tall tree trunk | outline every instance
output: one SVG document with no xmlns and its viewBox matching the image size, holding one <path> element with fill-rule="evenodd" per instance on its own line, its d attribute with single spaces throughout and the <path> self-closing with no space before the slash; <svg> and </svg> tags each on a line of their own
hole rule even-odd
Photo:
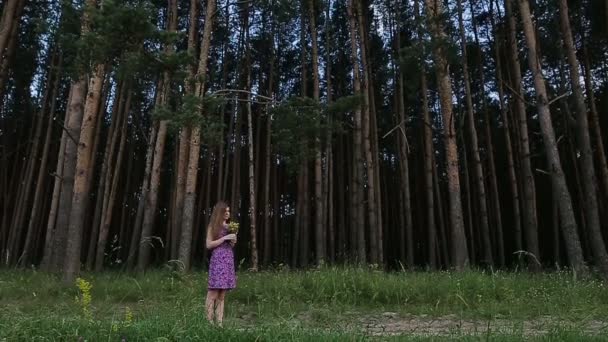
<svg viewBox="0 0 608 342">
<path fill-rule="evenodd" d="M 537 43 L 534 29 L 531 17 L 530 8 L 528 0 L 518 0 L 520 12 L 528 49 L 528 55 L 529 67 L 533 75 L 536 94 L 537 107 L 539 114 L 539 119 L 551 174 L 552 186 L 559 202 L 560 216 L 560 220 L 570 264 L 576 273 L 584 276 L 588 271 L 584 261 L 577 231 L 577 224 L 574 215 L 571 198 L 566 182 L 565 176 L 563 172 L 556 141 L 555 135 L 552 124 L 548 98 L 539 58 L 537 54 Z"/>
<path fill-rule="evenodd" d="M 302 218 L 302 230 L 300 239 L 301 241 L 301 264 L 304 268 L 308 267 L 311 258 L 310 255 L 310 240 L 311 236 L 310 229 L 310 215 L 311 211 L 310 206 L 310 168 L 308 163 L 304 163 L 303 192 L 303 208 L 302 210 L 304 214 Z"/>
<path fill-rule="evenodd" d="M 501 268 L 505 266 L 504 240 L 500 196 L 496 172 L 496 166 L 494 157 L 495 152 L 491 128 L 491 117 L 486 98 L 486 86 L 485 75 L 483 65 L 479 69 L 479 78 L 481 85 L 482 110 L 484 113 L 484 128 L 487 141 L 487 147 L 488 151 L 487 156 L 488 174 L 491 194 L 490 200 L 494 217 L 494 246 L 496 246 L 496 250 L 494 254 L 498 257 L 498 263 Z M 483 51 L 479 39 L 477 26 L 474 19 L 472 23 L 476 45 L 479 46 L 477 57 L 477 61 L 483 64 Z M 475 13 L 474 11 L 473 0 L 469 1 L 471 13 Z M 493 14 L 493 8 L 491 4 L 491 17 Z"/>
<path fill-rule="evenodd" d="M 299 242 L 294 247 L 294 256 L 298 256 L 294 261 L 294 265 L 298 264 L 303 267 L 307 267 L 309 257 L 308 253 L 309 237 L 308 217 L 309 213 L 308 206 L 308 164 L 306 158 L 300 161 L 298 174 L 297 206 L 299 209 L 296 217 L 295 234 L 295 241 Z M 304 0 L 300 0 L 302 8 L 301 12 L 300 29 L 300 57 L 301 97 L 307 97 L 308 78 L 307 65 L 306 18 L 306 13 L 303 9 L 305 5 Z M 308 141 L 303 141 L 299 143 L 302 144 L 303 148 L 307 148 Z"/>
<path fill-rule="evenodd" d="M 9 190 L 12 198 L 15 198 L 13 208 L 13 213 L 10 227 L 8 233 L 8 240 L 5 253 L 2 254 L 6 256 L 6 265 L 10 265 L 14 260 L 14 255 L 18 253 L 18 242 L 21 238 L 16 238 L 21 235 L 22 225 L 20 217 L 24 217 L 22 213 L 27 209 L 24 208 L 25 204 L 25 197 L 29 197 L 29 185 L 30 181 L 26 184 L 25 180 L 18 182 L 14 182 L 13 191 Z M 32 159 L 28 157 L 33 155 L 33 147 L 38 144 L 29 143 L 34 141 L 36 136 L 37 126 L 35 118 L 34 118 L 31 125 L 23 125 L 30 127 L 24 128 L 23 133 L 27 132 L 26 139 L 27 143 L 23 144 L 23 148 L 15 153 L 16 155 L 12 176 L 19 175 L 25 178 L 33 170 Z M 42 124 L 43 120 L 37 120 Z"/>
<path fill-rule="evenodd" d="M 112 167 L 112 163 L 118 135 L 116 126 L 120 125 L 123 112 L 121 106 L 123 105 L 126 94 L 127 88 L 124 81 L 117 86 L 118 96 L 113 105 L 112 114 L 112 121 L 108 133 L 100 174 L 95 209 L 93 217 L 91 236 L 89 243 L 86 269 L 92 270 L 95 262 L 96 249 L 99 231 L 101 224 L 102 216 L 107 206 L 107 200 L 109 195 L 110 183 L 110 178 Z"/>
<path fill-rule="evenodd" d="M 43 128 L 53 86 L 53 75 L 54 53 L 47 58 L 52 63 L 47 74 L 42 107 L 40 111 L 36 114 L 32 115 L 33 136 L 27 140 L 32 141 L 27 153 L 27 160 L 25 163 L 25 173 L 18 175 L 20 179 L 18 189 L 18 194 L 9 234 L 9 247 L 7 250 L 7 256 L 9 264 L 17 264 L 17 259 L 21 254 L 21 242 L 23 238 L 24 229 L 24 221 L 26 216 L 26 212 L 30 206 L 30 198 L 32 194 L 32 188 L 35 170 L 40 149 L 40 142 Z"/>
<path fill-rule="evenodd" d="M 250 10 L 250 5 L 246 3 L 247 8 L 244 17 L 244 24 L 246 28 L 245 49 L 245 56 L 246 80 L 245 89 L 248 91 L 245 98 L 246 102 L 247 127 L 248 147 L 248 169 L 249 191 L 249 203 L 250 207 L 248 211 L 250 223 L 251 271 L 258 271 L 258 255 L 256 221 L 257 217 L 256 194 L 256 168 L 254 162 L 254 151 L 253 122 L 251 102 L 251 91 L 252 81 L 250 35 L 250 26 L 249 22 Z"/>
<path fill-rule="evenodd" d="M 406 124 L 406 120 L 404 96 L 404 76 L 401 69 L 397 74 L 398 79 L 396 83 L 397 90 L 396 93 L 398 97 L 397 105 L 398 111 L 398 124 L 401 128 L 396 132 L 398 138 L 400 157 L 399 161 L 401 174 L 401 190 L 403 198 L 404 226 L 400 230 L 404 230 L 404 239 L 399 240 L 405 250 L 405 260 L 409 269 L 414 268 L 414 249 L 413 226 L 411 200 L 409 161 L 409 148 L 405 128 Z M 398 42 L 398 52 L 400 49 Z M 401 39 L 397 36 L 397 40 Z"/>
<path fill-rule="evenodd" d="M 64 176 L 63 168 L 66 150 L 66 146 L 68 143 L 68 139 L 71 139 L 66 128 L 62 125 L 62 131 L 59 149 L 58 150 L 57 164 L 54 176 L 53 194 L 52 194 L 46 230 L 43 257 L 41 263 L 41 269 L 48 271 L 55 270 L 55 266 L 54 261 L 57 253 L 53 253 L 55 245 L 57 231 L 56 230 L 56 224 L 59 207 L 60 197 L 63 193 L 61 190 L 63 184 Z M 74 88 L 72 87 L 69 92 L 67 103 L 71 103 L 71 100 Z M 69 122 L 70 111 L 66 111 L 64 122 Z"/>
<path fill-rule="evenodd" d="M 9 39 L 14 22 L 19 21 L 19 17 L 18 13 L 19 3 L 24 1 L 22 0 L 6 0 L 3 5 L 4 5 L 2 16 L 0 23 L 0 57 L 3 53 L 8 44 Z"/>
<path fill-rule="evenodd" d="M 378 128 L 375 102 L 376 96 L 376 87 L 374 86 L 373 79 L 374 74 L 370 49 L 372 49 L 367 39 L 370 37 L 368 21 L 368 13 L 362 17 L 364 32 L 363 38 L 364 48 L 363 52 L 366 53 L 366 57 L 370 62 L 365 62 L 368 82 L 367 87 L 369 95 L 370 134 L 371 146 L 371 150 L 373 162 L 374 174 L 373 178 L 374 182 L 375 198 L 376 225 L 378 244 L 378 264 L 384 264 L 384 242 L 383 238 L 384 234 L 382 197 L 380 177 L 382 171 L 379 158 L 380 154 L 378 145 Z"/>
<path fill-rule="evenodd" d="M 438 233 L 436 237 L 436 244 L 440 247 L 438 251 L 443 263 L 448 268 L 450 264 L 450 259 L 448 249 L 448 243 L 446 235 L 447 228 L 446 217 L 446 211 L 444 208 L 444 204 L 442 200 L 444 198 L 441 194 L 441 190 L 438 173 L 437 167 L 433 155 L 432 166 L 434 189 L 435 197 L 437 205 L 437 213 L 438 223 L 437 227 Z M 441 241 L 439 244 L 437 241 Z"/>
<path fill-rule="evenodd" d="M 187 168 L 186 168 L 188 159 L 189 151 L 190 130 L 186 127 L 181 127 L 179 135 L 179 143 L 177 149 L 177 162 L 175 172 L 176 177 L 172 210 L 173 214 L 171 222 L 172 241 L 171 244 L 172 255 L 175 255 L 178 249 L 178 245 L 182 223 L 182 215 L 184 206 L 185 188 L 185 183 Z"/>
<path fill-rule="evenodd" d="M 276 164 L 276 159 L 272 158 L 272 179 L 276 179 L 278 181 L 273 183 L 272 199 L 273 203 L 272 226 L 274 244 L 272 244 L 273 248 L 273 253 L 277 262 L 281 262 L 287 265 L 287 257 L 284 252 L 284 237 L 286 236 L 285 231 L 279 231 L 279 225 L 281 214 L 280 204 L 279 185 L 283 184 L 282 180 L 279 177 L 279 168 Z"/>
<path fill-rule="evenodd" d="M 160 185 L 160 178 L 161 166 L 165 147 L 168 124 L 167 120 L 161 120 L 156 131 L 151 127 L 149 146 L 146 157 L 146 166 L 144 182 L 142 189 L 142 196 L 139 204 L 134 233 L 134 238 L 131 243 L 131 248 L 136 247 L 131 252 L 133 256 L 129 264 L 134 266 L 134 254 L 136 249 L 138 249 L 137 264 L 136 268 L 138 272 L 143 272 L 148 264 L 153 240 L 152 236 L 158 201 L 158 193 Z M 157 87 L 155 106 L 159 107 L 167 104 L 170 91 L 170 76 L 169 71 L 164 70 L 162 78 Z M 176 19 L 176 0 L 168 0 L 167 28 L 170 29 Z M 165 53 L 171 53 L 173 48 L 166 46 Z M 141 231 L 138 225 L 141 219 Z M 152 144 L 154 147 L 153 151 L 150 150 Z M 140 208 L 142 208 L 140 217 Z"/>
<path fill-rule="evenodd" d="M 436 65 L 437 81 L 439 89 L 441 108 L 443 118 L 445 147 L 446 151 L 449 201 L 450 205 L 451 243 L 451 253 L 453 266 L 458 270 L 462 270 L 469 265 L 468 256 L 467 245 L 462 214 L 462 206 L 460 188 L 458 157 L 455 126 L 455 120 L 452 109 L 452 96 L 451 83 L 447 58 L 447 53 L 443 44 L 447 37 L 440 19 L 443 15 L 442 3 L 435 0 L 425 0 L 427 7 L 427 15 L 430 22 L 434 45 L 434 57 Z"/>
<path fill-rule="evenodd" d="M 222 114 L 221 137 L 222 137 L 218 148 L 218 165 L 217 172 L 218 176 L 217 183 L 217 199 L 222 201 L 225 197 L 225 184 L 227 176 L 228 167 L 227 166 L 229 160 L 226 156 L 226 161 L 224 164 L 224 153 L 229 154 L 229 151 L 226 150 L 226 140 L 225 136 L 230 134 L 231 126 L 227 134 L 224 133 L 225 111 L 225 106 L 223 103 L 220 110 Z M 226 49 L 227 42 L 222 42 L 222 58 L 221 62 L 222 74 L 221 88 L 225 90 L 228 80 L 228 63 L 226 62 L 227 48 Z M 230 21 L 229 6 L 226 6 L 225 11 L 225 26 L 229 31 L 230 25 Z M 230 120 L 230 125 L 234 124 L 232 120 Z M 193 0 L 194 3 L 197 0 Z"/>
<path fill-rule="evenodd" d="M 514 159 L 513 150 L 510 132 L 510 121 L 508 108 L 505 103 L 504 84 L 502 73 L 503 68 L 502 61 L 502 45 L 499 39 L 503 37 L 496 30 L 494 18 L 493 6 L 494 2 L 491 0 L 490 6 L 491 10 L 490 16 L 492 27 L 492 31 L 497 33 L 497 38 L 494 43 L 496 66 L 496 81 L 498 86 L 499 96 L 499 106 L 502 120 L 507 158 L 507 163 L 509 182 L 511 193 L 511 202 L 513 209 L 513 229 L 515 245 L 515 250 L 520 252 L 523 248 L 522 243 L 521 226 L 520 199 Z"/>
<path fill-rule="evenodd" d="M 107 201 L 107 205 L 104 211 L 101 223 L 99 237 L 97 243 L 95 263 L 95 271 L 99 272 L 103 269 L 104 254 L 110 229 L 110 224 L 112 219 L 115 200 L 117 194 L 119 181 L 123 159 L 124 149 L 127 133 L 127 126 L 130 108 L 131 96 L 131 92 L 129 92 L 123 112 L 122 117 L 122 126 L 120 129 L 120 133 L 121 138 L 116 158 L 116 164 L 112 166 L 113 172 L 111 186 Z"/>
<path fill-rule="evenodd" d="M 171 257 L 176 258 L 179 254 L 179 247 L 182 225 L 182 220 L 184 211 L 185 185 L 187 175 L 188 157 L 190 153 L 190 149 L 191 129 L 188 127 L 181 127 L 179 135 L 179 143 L 177 149 L 176 183 L 172 205 L 173 213 L 171 221 Z M 197 23 L 199 14 L 198 1 L 192 0 L 190 3 L 189 20 L 188 37 L 188 52 L 191 56 L 195 56 L 197 51 L 198 27 Z M 186 82 L 186 92 L 189 96 L 194 94 L 194 85 L 197 65 L 192 63 L 189 68 L 188 80 Z M 172 4 L 172 13 L 170 25 L 170 30 L 177 31 L 177 3 Z"/>
<path fill-rule="evenodd" d="M 329 262 L 332 263 L 335 261 L 335 240 L 334 209 L 333 184 L 333 161 L 332 138 L 332 130 L 328 129 L 326 137 L 326 146 L 325 150 L 326 162 L 326 166 L 324 178 L 324 188 L 323 192 L 324 206 L 324 224 L 327 225 L 327 232 L 328 238 L 326 239 L 328 246 L 327 250 Z M 325 72 L 326 80 L 326 97 L 328 106 L 332 101 L 331 65 L 330 52 L 332 46 L 331 33 L 329 28 L 330 16 L 330 11 L 331 1 L 328 1 L 325 7 L 325 25 L 324 29 L 326 52 L 326 68 Z M 329 114 L 327 118 L 330 128 L 332 122 L 332 118 Z"/>
<path fill-rule="evenodd" d="M 276 187 L 277 179 L 273 177 L 274 181 L 271 185 L 271 170 L 274 166 L 274 161 L 271 155 L 272 151 L 271 130 L 271 117 L 268 113 L 266 116 L 265 159 L 264 179 L 263 184 L 265 184 L 263 196 L 264 208 L 264 227 L 263 244 L 264 248 L 263 253 L 263 261 L 264 265 L 269 265 L 273 254 L 272 241 L 275 245 L 279 243 L 278 239 L 273 239 L 270 214 L 271 210 L 270 191 L 272 186 Z M 272 98 L 274 93 L 274 85 L 275 61 L 276 61 L 274 44 L 275 28 L 272 24 L 270 40 L 271 47 L 270 56 L 270 61 L 268 73 L 268 83 L 267 96 Z M 277 215 L 277 212 L 273 212 L 273 215 Z M 275 259 L 278 255 L 275 252 Z"/>
<path fill-rule="evenodd" d="M 235 127 L 235 116 L 230 109 L 230 115 L 228 128 L 226 136 L 228 140 L 226 144 L 226 159 L 223 177 L 221 196 L 218 198 L 227 198 L 228 194 L 228 184 L 230 167 L 230 158 L 229 158 L 231 147 L 232 140 L 231 138 L 235 133 L 234 125 Z"/>
<path fill-rule="evenodd" d="M 192 241 L 192 231 L 194 215 L 194 207 L 196 196 L 195 192 L 196 188 L 200 147 L 200 127 L 195 126 L 191 128 L 190 145 L 187 176 L 186 182 L 181 235 L 179 250 L 179 258 L 186 271 L 190 269 L 190 260 Z M 207 4 L 206 13 L 198 69 L 196 76 L 195 95 L 201 99 L 204 97 L 204 88 L 206 77 L 208 60 L 216 6 L 216 0 L 208 0 Z"/>
<path fill-rule="evenodd" d="M 41 224 L 37 224 L 37 220 L 42 212 L 39 208 L 41 208 L 46 174 L 47 176 L 47 164 L 53 128 L 53 122 L 57 99 L 57 95 L 59 88 L 59 83 L 61 74 L 62 60 L 57 52 L 53 52 L 53 56 L 51 60 L 49 79 L 49 83 L 52 78 L 52 89 L 49 98 L 44 100 L 43 108 L 41 110 L 40 121 L 44 117 L 46 103 L 50 98 L 50 109 L 48 113 L 48 118 L 40 165 L 38 172 L 34 197 L 29 219 L 25 242 L 19 261 L 20 266 L 27 266 L 31 261 L 31 249 L 37 228 Z"/>
<path fill-rule="evenodd" d="M 528 134 L 527 119 L 525 104 L 523 100 L 524 93 L 518 52 L 516 18 L 512 7 L 515 0 L 505 0 L 505 7 L 508 24 L 508 37 L 507 37 L 509 48 L 508 55 L 512 77 L 512 83 L 515 93 L 513 97 L 519 123 L 519 138 L 520 171 L 522 176 L 523 200 L 524 232 L 526 251 L 534 255 L 534 258 L 528 258 L 528 266 L 531 270 L 536 271 L 540 270 L 540 266 L 536 261 L 541 261 L 538 237 L 536 195 L 536 190 L 534 176 L 532 172 L 530 146 Z"/>
<path fill-rule="evenodd" d="M 568 5 L 566 0 L 559 0 L 560 18 L 564 44 L 569 65 L 571 84 L 575 99 L 576 107 L 576 124 L 582 176 L 583 182 L 583 188 L 585 195 L 584 209 L 591 246 L 594 258 L 604 277 L 608 278 L 608 257 L 602 236 L 600 219 L 598 210 L 597 189 L 598 185 L 593 162 L 593 157 L 589 132 L 589 126 L 587 116 L 587 109 L 580 81 L 579 64 L 576 53 L 570 25 Z"/>
<path fill-rule="evenodd" d="M 430 116 L 428 98 L 428 89 L 426 69 L 422 63 L 420 66 L 420 94 L 422 101 L 423 126 L 424 174 L 426 213 L 428 253 L 427 255 L 430 269 L 433 270 L 437 269 L 438 263 L 436 258 L 437 252 L 437 247 L 436 243 L 437 237 L 437 229 L 435 221 L 435 208 L 433 186 L 433 165 L 434 161 L 433 130 L 433 122 Z M 419 22 L 417 33 L 417 40 L 422 44 L 423 36 L 419 4 L 419 0 L 414 0 L 414 12 L 416 20 Z"/>
<path fill-rule="evenodd" d="M 57 220 L 53 236 L 52 259 L 50 266 L 53 270 L 57 271 L 63 268 L 63 264 L 67 255 L 67 248 L 69 233 L 69 227 L 74 227 L 73 232 L 77 233 L 78 228 L 77 225 L 71 225 L 69 221 L 71 216 L 77 164 L 77 150 L 80 139 L 81 129 L 85 108 L 85 100 L 87 89 L 86 75 L 82 74 L 71 84 L 71 91 L 70 101 L 68 105 L 66 116 L 69 120 L 65 128 L 69 139 L 66 141 L 65 152 L 63 162 L 63 170 L 61 192 L 59 198 L 59 205 L 57 215 Z M 90 29 L 90 17 L 86 10 L 82 18 L 81 34 L 86 34 Z M 86 169 L 82 168 L 84 164 L 82 160 L 80 170 L 84 170 L 84 174 L 80 176 L 80 183 L 86 179 Z M 87 6 L 95 6 L 96 0 L 87 0 Z M 81 197 L 77 199 L 79 207 L 84 199 Z M 70 258 L 75 255 L 74 247 L 72 248 Z M 70 237 L 73 243 L 75 238 L 80 238 L 80 236 Z M 81 142 L 88 143 L 88 137 Z M 91 128 L 89 123 L 87 126 L 87 131 Z M 66 269 L 63 274 L 67 274 Z"/>
<path fill-rule="evenodd" d="M 396 83 L 397 109 L 398 113 L 397 120 L 399 127 L 397 134 L 397 141 L 399 145 L 399 152 L 400 158 L 399 162 L 401 174 L 401 191 L 403 198 L 403 221 L 404 226 L 399 230 L 403 232 L 403 237 L 400 241 L 402 250 L 405 249 L 401 254 L 402 260 L 404 256 L 408 268 L 412 269 L 414 266 L 414 239 L 410 182 L 409 149 L 405 126 L 407 121 L 405 105 L 404 76 L 404 68 L 399 68 L 395 77 L 397 78 Z M 395 35 L 395 43 L 394 62 L 398 61 L 400 50 L 401 52 L 401 20 L 398 19 Z M 414 17 L 419 18 L 418 12 L 419 10 L 418 1 L 414 1 Z M 429 230 L 435 229 L 433 223 L 429 221 Z M 422 69 L 422 73 L 426 72 Z M 430 224 L 433 224 L 431 229 Z"/>
<path fill-rule="evenodd" d="M 3 13 L 2 21 L 0 24 L 0 86 L 0 99 L 3 99 L 6 81 L 7 81 L 12 60 L 17 48 L 19 33 L 20 20 L 26 1 L 27 0 L 9 0 L 5 5 Z"/>
<path fill-rule="evenodd" d="M 345 134 L 338 133 L 336 141 L 336 165 L 345 165 L 346 167 L 341 170 L 343 174 L 337 178 L 337 189 L 340 189 L 337 193 L 338 218 L 337 221 L 337 244 L 336 249 L 337 259 L 340 261 L 344 261 L 346 254 L 348 244 L 346 231 L 347 217 L 348 212 L 347 207 L 349 201 L 352 197 L 351 193 L 352 189 L 350 181 L 353 178 L 349 176 L 351 168 L 348 167 L 348 154 L 344 146 Z M 336 167 L 334 173 L 339 172 Z"/>
<path fill-rule="evenodd" d="M 238 218 L 241 199 L 240 183 L 241 175 L 241 163 L 242 159 L 241 156 L 242 148 L 241 144 L 242 138 L 242 115 L 238 115 L 240 114 L 238 103 L 235 102 L 235 113 L 231 114 L 235 117 L 236 123 L 233 130 L 234 138 L 234 148 L 232 180 L 232 185 L 230 201 L 232 206 L 232 216 Z"/>
<path fill-rule="evenodd" d="M 608 201 L 608 165 L 604 145 L 600 128 L 599 114 L 596 105 L 595 93 L 593 87 L 591 72 L 591 65 L 589 61 L 589 53 L 586 44 L 584 47 L 584 62 L 583 69 L 585 74 L 584 77 L 585 85 L 590 108 L 590 130 L 595 142 L 596 152 L 596 160 L 599 165 L 597 165 L 600 171 L 600 175 L 602 188 L 602 192 L 604 195 L 604 200 Z"/>
<path fill-rule="evenodd" d="M 559 204 L 557 199 L 553 195 L 552 202 L 552 231 L 553 239 L 552 243 L 553 247 L 553 261 L 555 265 L 559 268 L 560 262 L 560 236 L 559 229 L 560 225 L 559 218 Z"/>
<path fill-rule="evenodd" d="M 355 10 L 357 14 L 360 43 L 361 59 L 361 69 L 359 69 L 359 65 L 356 59 L 354 66 L 357 70 L 361 70 L 363 75 L 363 82 L 361 83 L 362 103 L 362 125 L 364 164 L 366 166 L 367 186 L 367 199 L 369 214 L 370 263 L 377 264 L 381 261 L 379 234 L 378 229 L 378 217 L 376 187 L 376 167 L 372 153 L 372 144 L 370 138 L 372 128 L 371 121 L 369 88 L 370 80 L 370 76 L 368 72 L 368 65 L 366 49 L 366 35 L 363 18 L 363 8 L 361 0 L 357 1 Z"/>
<path fill-rule="evenodd" d="M 364 186 L 363 181 L 364 171 L 364 163 L 362 147 L 363 137 L 362 109 L 358 108 L 354 110 L 353 156 L 355 181 L 354 182 L 353 197 L 354 205 L 353 210 L 356 218 L 353 226 L 356 230 L 357 261 L 360 263 L 366 263 L 366 257 L 365 229 L 364 204 Z M 349 22 L 351 53 L 351 62 L 353 65 L 353 85 L 355 94 L 365 97 L 366 93 L 361 90 L 360 71 L 358 57 L 358 53 L 354 2 L 355 0 L 349 0 L 347 7 Z M 376 238 L 370 238 L 370 249 L 373 242 Z M 374 255 L 373 260 L 377 260 Z M 377 248 L 373 252 L 377 252 Z"/>
<path fill-rule="evenodd" d="M 153 170 L 153 162 L 158 130 L 157 124 L 154 121 L 150 126 L 148 144 L 146 152 L 144 172 L 143 181 L 140 192 L 139 197 L 135 220 L 131 237 L 128 255 L 126 265 L 129 270 L 133 270 L 140 247 L 142 234 L 145 209 L 150 191 L 151 177 Z M 156 102 L 156 103 L 160 103 L 160 94 Z"/>
<path fill-rule="evenodd" d="M 61 269 L 65 257 L 66 245 L 68 234 L 68 225 L 72 202 L 72 197 L 76 167 L 76 151 L 83 117 L 84 109 L 84 103 L 87 83 L 85 77 L 81 77 L 72 84 L 71 96 L 66 115 L 68 119 L 66 131 L 67 137 L 63 161 L 60 193 L 58 201 L 57 218 L 53 235 L 52 260 L 50 264 L 50 269 L 56 271 Z"/>
<path fill-rule="evenodd" d="M 324 203 L 322 181 L 322 157 L 321 152 L 320 131 L 315 138 L 314 185 L 315 207 L 315 216 L 314 220 L 315 232 L 315 237 L 316 265 L 323 265 L 326 260 L 325 237 L 323 217 Z M 309 25 L 311 40 L 311 53 L 312 69 L 313 91 L 313 98 L 316 102 L 320 102 L 319 59 L 317 37 L 317 31 L 315 13 L 314 0 L 307 0 Z"/>
<path fill-rule="evenodd" d="M 105 65 L 99 64 L 95 68 L 92 76 L 89 81 L 88 92 L 84 112 L 84 116 L 81 131 L 77 155 L 76 172 L 74 180 L 72 203 L 69 222 L 65 261 L 63 269 L 63 281 L 67 284 L 72 283 L 80 270 L 80 259 L 84 221 L 85 208 L 88 202 L 88 195 L 87 188 L 88 178 L 92 176 L 91 154 L 94 135 L 96 128 L 97 115 L 99 115 L 100 107 L 100 99 L 105 77 Z M 97 0 L 91 0 L 90 6 L 94 6 Z"/>
<path fill-rule="evenodd" d="M 156 215 L 156 211 L 158 200 L 158 193 L 160 185 L 160 178 L 161 164 L 165 145 L 167 130 L 167 121 L 162 120 L 159 124 L 153 155 L 152 167 L 149 184 L 149 189 L 147 192 L 143 214 L 143 219 L 141 231 L 141 235 L 139 238 L 139 251 L 137 260 L 137 269 L 140 273 L 144 271 L 149 262 L 151 248 L 153 241 L 153 226 Z"/>
<path fill-rule="evenodd" d="M 479 150 L 479 146 L 477 132 L 475 125 L 475 119 L 472 99 L 471 84 L 468 66 L 468 58 L 466 48 L 466 40 L 463 17 L 462 0 L 457 0 L 460 40 L 461 46 L 463 75 L 465 87 L 465 96 L 467 112 L 467 127 L 469 131 L 470 139 L 470 151 L 473 158 L 473 167 L 475 183 L 477 192 L 478 208 L 479 209 L 480 231 L 483 242 L 482 248 L 484 257 L 483 262 L 491 267 L 494 263 L 493 259 L 491 234 L 489 226 L 486 189 L 485 187 L 484 176 Z"/>
<path fill-rule="evenodd" d="M 128 248 L 130 244 L 130 239 L 133 227 L 130 223 L 131 214 L 131 206 L 132 202 L 131 195 L 135 192 L 132 188 L 134 161 L 134 153 L 135 145 L 129 140 L 127 143 L 129 147 L 127 154 L 127 166 L 125 178 L 126 179 L 126 183 L 123 189 L 122 198 L 121 216 L 120 223 L 119 244 L 120 248 L 118 256 L 119 255 L 120 262 L 124 264 L 128 256 Z"/>
<path fill-rule="evenodd" d="M 474 194 L 471 188 L 471 182 L 468 170 L 469 168 L 468 154 L 464 150 L 461 161 L 462 162 L 463 176 L 462 174 L 463 183 L 464 209 L 464 218 L 465 230 L 468 235 L 469 240 L 468 249 L 469 256 L 471 264 L 476 264 L 477 260 L 477 249 L 480 244 L 479 234 L 480 232 L 476 227 L 476 218 L 473 214 L 474 210 Z M 462 144 L 466 145 L 465 137 L 462 135 Z"/>
</svg>

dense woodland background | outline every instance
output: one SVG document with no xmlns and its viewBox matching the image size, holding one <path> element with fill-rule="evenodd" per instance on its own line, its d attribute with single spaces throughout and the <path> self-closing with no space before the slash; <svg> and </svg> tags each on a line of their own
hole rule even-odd
<svg viewBox="0 0 608 342">
<path fill-rule="evenodd" d="M 528 268 L 532 270 L 569 266 L 582 275 L 592 267 L 608 277 L 608 170 L 605 147 L 608 128 L 608 0 L 289 0 L 225 0 L 189 1 L 97 0 L 49 1 L 3 0 L 0 30 L 0 259 L 3 267 L 34 267 L 62 273 L 68 282 L 83 269 L 122 268 L 139 271 L 167 263 L 184 269 L 206 266 L 205 233 L 213 205 L 220 198 L 228 201 L 241 228 L 235 254 L 242 268 L 295 267 L 358 262 L 400 269 Z"/>
</svg>

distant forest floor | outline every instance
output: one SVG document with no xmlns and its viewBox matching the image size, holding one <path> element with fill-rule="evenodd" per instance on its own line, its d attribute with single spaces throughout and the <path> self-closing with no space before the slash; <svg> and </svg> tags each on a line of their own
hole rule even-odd
<svg viewBox="0 0 608 342">
<path fill-rule="evenodd" d="M 25 340 L 207 340 L 211 341 L 332 340 L 490 340 L 494 341 L 545 340 L 574 341 L 587 340 L 608 341 L 608 285 L 600 280 L 574 280 L 568 272 L 538 274 L 470 271 L 461 273 L 439 272 L 399 272 L 389 273 L 359 268 L 328 268 L 320 270 L 298 271 L 238 272 L 238 288 L 227 295 L 225 326 L 219 329 L 205 322 L 204 301 L 206 290 L 206 273 L 197 271 L 186 274 L 165 270 L 159 270 L 137 275 L 115 272 L 85 273 L 77 284 L 63 285 L 58 276 L 35 271 L 0 270 L 0 341 Z"/>
</svg>

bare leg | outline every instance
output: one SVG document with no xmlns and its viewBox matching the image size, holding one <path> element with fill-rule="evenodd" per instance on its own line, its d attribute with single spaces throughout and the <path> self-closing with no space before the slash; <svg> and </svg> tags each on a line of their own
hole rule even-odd
<svg viewBox="0 0 608 342">
<path fill-rule="evenodd" d="M 213 324 L 213 320 L 214 308 L 215 308 L 218 297 L 219 291 L 217 290 L 208 290 L 207 296 L 206 298 L 206 302 L 207 320 L 211 323 Z"/>
<path fill-rule="evenodd" d="M 216 303 L 217 303 L 215 315 L 216 315 L 216 319 L 219 326 L 221 327 L 223 322 L 224 308 L 224 301 L 227 290 L 220 290 L 218 294 L 217 300 Z"/>
</svg>

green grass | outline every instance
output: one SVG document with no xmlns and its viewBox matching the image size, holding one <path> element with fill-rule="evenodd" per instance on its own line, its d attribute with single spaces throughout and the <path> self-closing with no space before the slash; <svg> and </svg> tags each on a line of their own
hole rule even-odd
<svg viewBox="0 0 608 342">
<path fill-rule="evenodd" d="M 574 281 L 568 273 L 539 274 L 466 272 L 462 273 L 385 273 L 366 269 L 346 268 L 303 272 L 283 271 L 238 274 L 238 288 L 227 295 L 226 307 L 226 327 L 221 329 L 208 325 L 204 319 L 203 303 L 206 290 L 206 274 L 199 272 L 183 275 L 166 271 L 155 271 L 136 276 L 121 273 L 83 274 L 83 278 L 92 284 L 91 320 L 84 312 L 82 305 L 76 301 L 80 293 L 76 285 L 63 286 L 57 276 L 34 271 L 0 271 L 0 340 L 72 340 L 79 336 L 89 340 L 148 340 L 160 337 L 170 340 L 311 340 L 357 340 L 378 339 L 366 325 L 394 325 L 387 331 L 378 331 L 385 340 L 448 340 L 452 339 L 510 341 L 525 339 L 574 341 L 589 340 L 608 341 L 602 334 L 608 335 L 608 288 L 604 282 L 591 280 Z M 453 328 L 436 336 L 412 335 L 389 336 L 405 332 L 393 326 L 401 321 L 405 324 L 412 319 L 424 322 L 446 318 L 456 323 L 460 320 L 475 323 L 475 330 Z M 543 322 L 537 334 L 529 325 Z M 492 331 L 476 330 L 477 324 L 481 327 L 492 326 Z M 594 329 L 586 329 L 592 322 Z"/>
</svg>

